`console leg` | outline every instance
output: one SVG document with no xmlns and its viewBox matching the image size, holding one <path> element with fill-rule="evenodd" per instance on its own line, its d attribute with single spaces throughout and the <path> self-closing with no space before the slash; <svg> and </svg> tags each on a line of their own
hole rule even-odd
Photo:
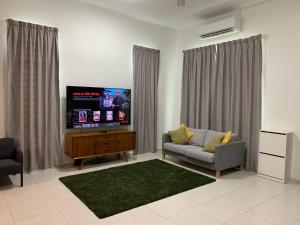
<svg viewBox="0 0 300 225">
<path fill-rule="evenodd" d="M 84 159 L 86 158 L 82 159 L 82 161 L 81 161 L 79 169 L 82 170 L 83 168 L 84 163 L 86 159 Z"/>
<path fill-rule="evenodd" d="M 166 157 L 165 153 L 162 153 L 162 159 L 165 160 L 165 155 Z"/>
<path fill-rule="evenodd" d="M 219 179 L 221 174 L 221 171 L 220 170 L 216 170 L 216 178 Z"/>
<path fill-rule="evenodd" d="M 244 164 L 241 164 L 240 167 L 240 171 L 244 171 L 245 169 Z"/>
<path fill-rule="evenodd" d="M 124 158 L 127 163 L 128 161 L 127 153 L 125 152 L 123 152 Z"/>
</svg>

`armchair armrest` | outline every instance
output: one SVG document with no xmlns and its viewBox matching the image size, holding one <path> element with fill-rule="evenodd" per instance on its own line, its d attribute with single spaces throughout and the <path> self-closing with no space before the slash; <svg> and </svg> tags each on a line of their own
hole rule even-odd
<svg viewBox="0 0 300 225">
<path fill-rule="evenodd" d="M 15 157 L 17 162 L 21 163 L 23 166 L 23 152 L 18 148 L 20 147 L 16 147 Z"/>
<path fill-rule="evenodd" d="M 243 141 L 236 141 L 238 142 L 234 142 L 226 144 L 219 145 L 216 147 L 215 154 L 215 169 L 220 171 L 240 165 L 242 165 L 245 161 L 246 153 L 245 142 Z"/>
<path fill-rule="evenodd" d="M 167 143 L 171 143 L 172 141 L 169 134 L 167 133 L 163 133 L 162 136 L 162 153 L 164 153 L 164 144 Z"/>
</svg>

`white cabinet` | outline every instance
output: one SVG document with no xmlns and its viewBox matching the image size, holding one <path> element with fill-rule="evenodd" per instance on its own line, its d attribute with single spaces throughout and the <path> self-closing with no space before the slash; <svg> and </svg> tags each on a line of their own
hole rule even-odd
<svg viewBox="0 0 300 225">
<path fill-rule="evenodd" d="M 260 133 L 259 149 L 258 162 L 258 172 L 260 176 L 280 182 L 286 183 L 290 176 L 291 166 L 291 156 L 292 136 L 292 132 L 273 130 L 261 130 Z"/>
</svg>

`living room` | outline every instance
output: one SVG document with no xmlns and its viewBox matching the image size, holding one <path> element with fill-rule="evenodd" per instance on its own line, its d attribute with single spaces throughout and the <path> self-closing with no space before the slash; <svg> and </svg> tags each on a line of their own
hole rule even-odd
<svg viewBox="0 0 300 225">
<path fill-rule="evenodd" d="M 10 174 L 4 174 L 1 164 L 2 154 L 0 148 L 0 224 L 6 225 L 33 224 L 179 224 L 284 224 L 295 225 L 300 224 L 299 208 L 300 156 L 298 92 L 300 85 L 298 62 L 300 32 L 296 24 L 299 17 L 300 2 L 295 0 L 238 0 L 220 1 L 190 0 L 182 1 L 170 0 L 116 1 L 100 0 L 0 0 L 0 139 L 13 138 L 22 155 L 23 188 L 21 187 L 20 171 Z M 215 154 L 209 153 L 214 163 L 194 163 L 184 150 L 183 156 L 168 149 L 179 133 L 172 138 L 172 131 L 192 132 L 192 138 L 199 137 L 197 129 L 215 130 L 218 137 L 232 131 L 231 142 L 236 132 L 239 143 L 237 149 L 229 148 L 229 154 L 217 156 L 218 146 Z M 74 96 L 79 93 L 96 93 L 113 92 L 113 96 L 131 96 L 129 111 L 124 110 L 118 116 L 120 121 L 112 123 L 108 117 L 110 110 L 106 111 L 105 123 L 85 125 L 86 115 L 75 125 L 73 116 L 68 117 L 68 112 L 73 110 Z M 26 47 L 21 50 L 14 43 L 29 41 L 27 35 L 18 36 L 18 26 L 31 28 L 53 32 L 55 51 L 46 52 L 55 59 L 49 68 L 31 66 Z M 122 147 L 110 154 L 111 145 L 104 147 L 109 154 L 92 154 L 86 157 L 75 157 L 73 150 L 77 145 L 77 151 L 86 151 L 86 143 L 76 143 L 70 139 L 90 135 L 96 137 L 87 143 L 96 146 L 107 142 L 99 139 L 115 135 L 116 145 L 123 141 Z M 256 75 L 261 79 L 247 78 L 244 83 L 218 79 L 205 80 L 206 74 L 226 74 L 231 68 L 224 66 L 221 71 L 221 51 L 228 53 L 225 63 L 247 62 L 232 70 L 238 76 Z M 233 17 L 239 31 L 207 38 L 199 37 L 205 34 L 204 28 L 216 29 L 217 23 Z M 108 178 L 105 184 L 110 192 L 125 191 L 117 195 L 102 194 L 94 187 L 90 192 L 77 190 L 93 184 L 93 171 Z M 266 161 L 273 156 L 281 159 L 285 157 L 273 152 L 280 144 L 281 137 L 286 137 L 286 154 L 284 177 L 275 178 L 281 164 Z M 26 78 L 22 74 L 28 66 L 45 69 L 30 75 L 42 78 L 38 81 L 29 83 L 29 92 L 21 92 Z M 207 56 L 208 47 L 213 60 L 209 68 L 193 62 Z M 234 44 L 250 49 L 230 58 L 229 46 L 235 48 Z M 145 53 L 152 59 L 151 65 L 155 71 L 142 67 Z M 140 172 L 134 182 L 127 179 L 131 175 L 130 168 Z M 36 93 L 40 96 L 54 94 L 46 100 L 32 97 L 30 93 Z M 230 91 L 234 90 L 229 102 L 222 102 Z M 249 87 L 249 92 L 235 90 L 240 86 Z M 192 81 L 198 76 L 204 77 L 199 84 Z M 207 92 L 205 88 L 215 82 L 216 86 Z M 192 151 L 196 151 L 200 145 L 194 142 Z M 184 141 L 178 148 L 184 147 L 191 142 Z M 206 114 L 206 103 L 213 109 Z M 25 63 L 17 63 L 25 54 Z M 175 179 L 163 179 L 172 173 Z M 32 104 L 26 105 L 27 93 Z M 113 172 L 125 173 L 114 178 Z M 135 135 L 118 138 L 125 133 Z M 265 153 L 262 148 L 269 148 L 271 152 Z M 98 178 L 94 184 L 101 184 L 102 180 Z M 47 131 L 54 135 L 45 138 Z M 188 127 L 178 128 L 182 122 Z M 46 60 L 41 50 L 41 61 Z M 47 79 L 54 73 L 55 80 Z M 46 86 L 38 86 L 47 80 Z M 262 137 L 270 137 L 266 143 Z M 164 166 L 170 166 L 169 170 L 165 171 Z M 173 188 L 161 185 L 172 184 Z M 159 177 L 154 171 L 162 172 Z M 13 153 L 17 160 L 19 153 Z M 44 40 L 38 39 L 45 46 Z"/>
</svg>

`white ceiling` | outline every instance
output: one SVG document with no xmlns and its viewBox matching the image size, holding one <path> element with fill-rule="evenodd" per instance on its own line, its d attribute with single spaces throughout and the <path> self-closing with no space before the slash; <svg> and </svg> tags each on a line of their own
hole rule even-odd
<svg viewBox="0 0 300 225">
<path fill-rule="evenodd" d="M 232 11 L 268 1 L 270 0 L 186 0 L 186 6 L 182 7 L 177 7 L 177 0 L 80 0 L 80 1 L 93 5 L 119 12 L 138 19 L 165 26 L 176 28 L 192 25 L 198 22 L 198 23 L 210 17 L 216 16 L 227 13 Z"/>
</svg>

